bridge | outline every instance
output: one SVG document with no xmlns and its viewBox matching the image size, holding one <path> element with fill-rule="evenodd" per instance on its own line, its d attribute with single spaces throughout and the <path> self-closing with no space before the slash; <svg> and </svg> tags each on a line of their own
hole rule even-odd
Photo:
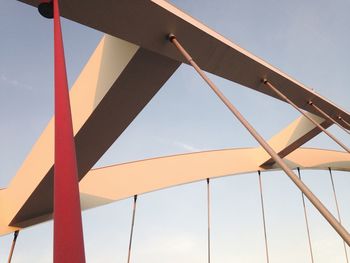
<svg viewBox="0 0 350 263">
<path fill-rule="evenodd" d="M 210 180 L 217 177 L 257 172 L 262 173 L 268 171 L 283 170 L 286 174 L 320 212 L 344 241 L 344 250 L 350 242 L 349 234 L 340 221 L 340 216 L 332 214 L 301 180 L 296 171 L 307 169 L 334 171 L 350 171 L 349 148 L 326 129 L 335 124 L 349 134 L 350 114 L 284 73 L 230 41 L 166 1 L 95 1 L 63 0 L 45 4 L 55 7 L 55 36 L 56 68 L 64 66 L 62 62 L 63 50 L 59 44 L 60 14 L 66 18 L 105 33 L 69 93 L 69 107 L 56 108 L 56 114 L 66 112 L 57 124 L 53 118 L 44 130 L 9 185 L 0 191 L 0 234 L 5 235 L 52 219 L 57 222 L 54 216 L 67 216 L 65 210 L 69 199 L 60 205 L 61 212 L 55 212 L 55 202 L 54 189 L 65 197 L 70 188 L 74 197 L 74 175 L 69 184 L 63 175 L 61 187 L 53 185 L 57 175 L 57 156 L 61 158 L 63 168 L 67 167 L 67 151 L 71 152 L 76 162 L 71 171 L 79 181 L 79 201 L 82 209 L 89 209 L 134 196 L 136 209 L 136 196 L 156 190 L 203 180 L 207 181 L 209 206 Z M 256 140 L 259 146 L 250 148 L 226 149 L 167 156 L 96 168 L 92 168 L 183 63 L 193 66 L 197 72 L 225 105 Z M 286 103 L 296 110 L 301 116 L 266 142 L 253 127 L 207 76 L 205 71 Z M 71 239 L 55 233 L 55 260 L 64 263 L 72 257 L 78 262 L 84 262 L 82 238 L 69 243 Z M 323 132 L 344 151 L 305 148 L 301 146 Z M 58 139 L 57 135 L 69 122 L 71 117 L 75 151 L 64 148 L 61 155 L 57 151 L 59 145 L 66 145 L 67 134 Z M 73 232 L 75 237 L 82 235 L 76 207 L 72 206 L 71 211 L 76 219 Z M 61 85 L 67 91 L 64 81 L 65 70 L 56 72 L 56 88 Z M 71 229 L 63 219 L 58 229 L 68 235 Z M 38 15 L 36 9 L 40 1 L 22 1 L 33 6 L 33 15 Z M 67 98 L 56 91 L 62 102 L 67 102 Z M 208 252 L 210 252 L 210 232 L 208 232 Z M 81 253 L 71 254 L 78 246 Z M 63 247 L 62 242 L 67 243 L 71 248 Z M 268 249 L 266 240 L 266 256 Z"/>
</svg>

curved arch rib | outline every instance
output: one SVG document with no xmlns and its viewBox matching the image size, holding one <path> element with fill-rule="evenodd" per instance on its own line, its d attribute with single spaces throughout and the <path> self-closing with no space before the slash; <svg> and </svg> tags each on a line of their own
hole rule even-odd
<svg viewBox="0 0 350 263">
<path fill-rule="evenodd" d="M 89 171 L 79 184 L 82 209 L 87 209 L 97 207 L 132 196 L 174 186 L 185 184 L 211 178 L 255 172 L 260 169 L 261 171 L 268 170 L 276 170 L 280 169 L 276 165 L 266 166 L 263 167 L 261 161 L 264 157 L 264 152 L 259 148 L 244 148 L 242 149 L 227 149 L 176 155 L 132 162 L 94 169 Z M 317 169 L 326 170 L 331 166 L 333 170 L 346 171 L 350 171 L 350 157 L 348 153 L 330 150 L 299 148 L 288 155 L 285 160 L 291 168 Z M 34 225 L 51 219 L 52 214 L 41 214 L 24 222 L 19 226 L 14 226 L 6 222 L 4 218 L 0 217 L 0 236 L 13 232 L 22 228 Z M 0 203 L 8 200 L 9 189 L 2 189 L 0 192 Z"/>
<path fill-rule="evenodd" d="M 245 148 L 243 149 L 232 149 L 202 152 L 170 156 L 151 159 L 104 167 L 91 170 L 83 179 L 80 183 L 80 189 L 82 196 L 84 209 L 90 208 L 122 199 L 135 195 L 149 192 L 165 188 L 217 177 L 254 172 L 258 170 L 276 170 L 280 169 L 276 165 L 272 166 L 267 169 L 261 167 L 260 157 L 261 151 L 259 148 Z M 299 148 L 287 156 L 285 160 L 291 168 L 317 169 L 326 170 L 331 166 L 333 170 L 350 171 L 350 157 L 348 153 L 328 150 L 305 148 Z"/>
</svg>

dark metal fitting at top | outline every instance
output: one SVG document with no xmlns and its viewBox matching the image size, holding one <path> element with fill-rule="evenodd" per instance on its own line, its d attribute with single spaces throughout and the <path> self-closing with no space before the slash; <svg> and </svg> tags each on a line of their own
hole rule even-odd
<svg viewBox="0 0 350 263">
<path fill-rule="evenodd" d="M 171 32 L 168 36 L 168 39 L 171 41 L 177 37 L 172 33 Z"/>
<path fill-rule="evenodd" d="M 51 19 L 54 17 L 53 5 L 53 1 L 42 1 L 38 6 L 38 10 L 41 15 L 46 18 Z"/>
</svg>

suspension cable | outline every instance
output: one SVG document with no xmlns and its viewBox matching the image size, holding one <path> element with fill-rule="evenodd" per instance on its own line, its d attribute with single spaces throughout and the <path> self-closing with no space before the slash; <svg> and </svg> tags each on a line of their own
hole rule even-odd
<svg viewBox="0 0 350 263">
<path fill-rule="evenodd" d="M 238 110 L 224 95 L 216 86 L 206 75 L 200 67 L 196 64 L 192 58 L 179 42 L 174 34 L 169 34 L 168 37 L 169 41 L 173 44 L 189 63 L 209 86 L 212 90 L 248 131 L 262 147 L 272 158 L 280 167 L 293 182 L 305 195 L 315 207 L 329 223 L 334 229 L 343 239 L 350 246 L 350 235 L 348 232 L 329 211 L 317 197 L 313 193 L 298 177 L 288 166 L 277 153 L 268 143 L 254 128 L 244 117 Z"/>
<path fill-rule="evenodd" d="M 11 248 L 10 251 L 8 259 L 8 263 L 11 263 L 12 258 L 13 254 L 17 239 L 19 232 L 19 230 L 18 230 L 14 232 L 14 235 Z"/>
<path fill-rule="evenodd" d="M 314 263 L 313 251 L 312 247 L 311 238 L 309 227 L 308 217 L 307 215 L 307 211 L 306 207 L 304 194 L 301 192 L 303 206 L 305 222 L 306 223 L 306 227 L 308 239 L 309 248 L 310 254 L 311 262 Z M 300 180 L 302 180 L 299 166 L 297 169 Z"/>
<path fill-rule="evenodd" d="M 263 79 L 262 82 L 268 87 L 274 91 L 280 98 L 284 100 L 288 103 L 298 111 L 306 118 L 316 126 L 327 135 L 335 142 L 345 150 L 349 153 L 350 153 L 350 149 L 329 132 L 321 125 L 312 118 L 309 116 L 294 103 L 285 95 L 273 85 L 266 79 Z"/>
<path fill-rule="evenodd" d="M 210 263 L 211 259 L 211 251 L 210 228 L 210 213 L 211 209 L 210 204 L 210 180 L 211 179 L 207 178 L 207 212 L 207 222 L 208 226 L 207 239 L 208 261 L 208 263 Z"/>
<path fill-rule="evenodd" d="M 269 263 L 269 262 L 268 243 L 266 227 L 265 211 L 264 207 L 263 190 L 262 186 L 261 173 L 259 169 L 258 172 L 258 176 L 259 184 L 260 196 L 261 206 L 262 214 L 263 224 L 264 236 L 265 246 L 266 262 Z"/>
<path fill-rule="evenodd" d="M 340 116 L 338 116 L 338 119 L 348 126 L 349 129 L 350 127 L 350 123 L 346 121 Z"/>
<path fill-rule="evenodd" d="M 337 214 L 339 222 L 341 223 L 341 219 L 339 206 L 337 197 L 336 192 L 334 181 L 334 180 L 331 168 L 329 167 L 328 169 L 329 171 L 331 182 L 333 193 L 334 199 L 336 206 Z M 348 263 L 349 263 L 347 251 L 346 245 L 344 241 L 343 242 L 344 250 L 346 261 Z"/>
<path fill-rule="evenodd" d="M 128 254 L 127 263 L 130 263 L 131 253 L 132 243 L 134 227 L 135 219 L 136 209 L 137 199 L 137 195 L 134 195 L 133 208 L 132 218 L 131 227 L 129 242 Z"/>
<path fill-rule="evenodd" d="M 333 118 L 317 106 L 311 101 L 309 101 L 308 104 L 312 106 L 322 115 L 327 119 L 334 123 L 335 124 L 344 131 L 349 134 L 350 134 L 350 131 L 345 128 L 341 125 Z"/>
</svg>

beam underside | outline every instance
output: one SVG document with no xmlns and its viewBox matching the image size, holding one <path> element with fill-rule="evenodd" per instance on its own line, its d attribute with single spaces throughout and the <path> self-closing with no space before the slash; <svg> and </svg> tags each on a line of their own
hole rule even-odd
<svg viewBox="0 0 350 263">
<path fill-rule="evenodd" d="M 339 108 L 327 100 L 272 66 L 238 46 L 164 0 L 146 0 L 134 1 L 124 0 L 114 1 L 102 0 L 97 2 L 93 0 L 85 0 L 83 6 L 81 0 L 62 0 L 62 15 L 68 19 L 117 37 L 178 61 L 186 62 L 169 44 L 166 38 L 169 33 L 173 33 L 181 38 L 183 44 L 202 69 L 219 76 L 273 97 L 280 99 L 275 93 L 263 85 L 262 78 L 267 78 L 274 85 L 280 89 L 300 108 L 322 117 L 308 102 L 310 100 L 335 119 L 339 114 L 345 121 L 350 122 L 350 114 Z M 24 2 L 36 6 L 39 0 L 20 0 Z"/>
</svg>

